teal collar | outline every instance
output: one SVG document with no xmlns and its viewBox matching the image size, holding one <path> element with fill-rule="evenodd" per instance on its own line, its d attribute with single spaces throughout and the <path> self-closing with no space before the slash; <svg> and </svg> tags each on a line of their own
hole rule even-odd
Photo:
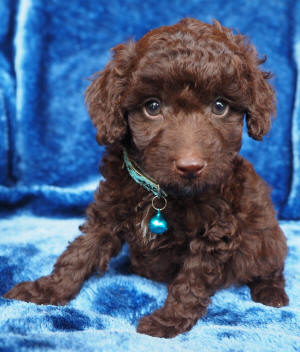
<svg viewBox="0 0 300 352">
<path fill-rule="evenodd" d="M 125 148 L 123 148 L 123 152 L 124 162 L 129 173 L 133 180 L 137 183 L 144 187 L 148 191 L 153 193 L 158 198 L 162 197 L 166 198 L 167 197 L 167 193 L 163 190 L 157 182 L 148 175 L 133 161 L 131 161 Z"/>
<path fill-rule="evenodd" d="M 167 205 L 167 199 L 166 201 L 167 193 L 163 190 L 162 190 L 157 182 L 148 175 L 133 161 L 131 161 L 129 157 L 125 148 L 123 148 L 123 152 L 124 162 L 129 173 L 133 180 L 137 183 L 144 187 L 147 191 L 152 192 L 154 196 L 152 200 L 152 208 L 158 212 L 149 220 L 148 227 L 151 233 L 155 235 L 161 235 L 168 230 L 168 224 L 166 220 L 160 212 L 165 209 Z M 164 204 L 160 209 L 154 204 L 157 199 L 163 200 Z"/>
</svg>

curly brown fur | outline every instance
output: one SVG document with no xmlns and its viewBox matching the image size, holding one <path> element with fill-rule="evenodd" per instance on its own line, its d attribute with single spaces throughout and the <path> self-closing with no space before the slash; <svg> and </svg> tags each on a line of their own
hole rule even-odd
<svg viewBox="0 0 300 352">
<path fill-rule="evenodd" d="M 287 250 L 285 238 L 277 223 L 267 186 L 255 172 L 251 164 L 239 155 L 244 114 L 250 136 L 259 140 L 268 132 L 275 107 L 274 91 L 268 82 L 270 74 L 262 71 L 259 66 L 264 61 L 259 59 L 253 46 L 241 35 L 235 35 L 216 21 L 212 26 L 192 19 L 185 19 L 173 26 L 159 28 L 148 33 L 140 41 L 115 46 L 113 59 L 102 72 L 96 75 L 86 94 L 90 116 L 97 129 L 97 141 L 107 146 L 101 169 L 104 178 L 95 194 L 95 201 L 87 209 L 87 222 L 80 228 L 84 234 L 72 242 L 56 263 L 52 273 L 33 282 L 21 283 L 10 290 L 5 297 L 45 304 L 65 304 L 77 294 L 83 282 L 99 268 L 104 272 L 111 257 L 118 254 L 124 241 L 129 243 L 133 271 L 148 278 L 168 283 L 168 296 L 164 306 L 138 322 L 138 331 L 152 336 L 171 337 L 190 329 L 205 312 L 211 296 L 219 289 L 235 284 L 249 284 L 253 300 L 276 307 L 288 304 L 288 298 L 284 290 L 283 268 Z M 122 146 L 126 147 L 131 158 L 168 192 L 168 206 L 163 213 L 169 224 L 168 232 L 152 240 L 144 241 L 150 235 L 146 223 L 154 213 L 151 204 L 152 195 L 132 180 L 123 164 Z M 155 97 L 162 108 L 156 116 L 150 116 L 145 109 L 145 102 Z M 215 113 L 212 106 L 219 97 L 228 108 L 223 117 Z"/>
</svg>

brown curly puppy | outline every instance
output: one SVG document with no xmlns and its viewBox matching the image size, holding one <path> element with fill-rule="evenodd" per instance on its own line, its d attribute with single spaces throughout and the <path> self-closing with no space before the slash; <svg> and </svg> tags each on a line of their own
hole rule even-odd
<svg viewBox="0 0 300 352">
<path fill-rule="evenodd" d="M 283 268 L 287 251 L 286 240 L 278 225 L 270 198 L 269 188 L 255 172 L 251 164 L 239 155 L 244 114 L 250 136 L 259 141 L 269 131 L 271 116 L 275 111 L 275 99 L 273 90 L 268 82 L 270 74 L 259 69 L 260 61 L 255 50 L 242 35 L 235 35 L 215 21 L 212 26 L 193 19 L 185 19 L 174 25 L 153 30 L 136 43 L 132 42 L 115 46 L 113 59 L 95 78 L 86 93 L 90 116 L 98 131 L 97 141 L 107 147 L 101 171 L 106 180 L 101 182 L 94 201 L 87 210 L 87 222 L 80 228 L 84 234 L 77 238 L 58 259 L 52 273 L 33 282 L 23 282 L 11 289 L 4 297 L 39 303 L 64 305 L 78 293 L 84 281 L 99 268 L 104 272 L 111 257 L 117 255 L 126 240 L 129 244 L 133 271 L 148 278 L 168 283 L 168 296 L 164 306 L 139 321 L 137 331 L 153 336 L 170 337 L 189 330 L 205 312 L 211 296 L 219 289 L 234 284 L 249 284 L 253 300 L 270 306 L 279 307 L 289 304 L 284 288 Z M 154 179 L 167 194 L 167 208 L 161 212 L 168 223 L 169 229 L 159 236 L 150 233 L 148 222 L 155 212 L 151 205 L 153 194 L 132 179 L 124 165 L 122 148 L 126 148 L 129 158 L 147 175 Z"/>
</svg>

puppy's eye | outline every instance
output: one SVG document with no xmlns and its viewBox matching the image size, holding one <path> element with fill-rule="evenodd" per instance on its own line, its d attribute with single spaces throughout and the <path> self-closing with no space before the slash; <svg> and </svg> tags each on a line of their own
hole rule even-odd
<svg viewBox="0 0 300 352">
<path fill-rule="evenodd" d="M 229 109 L 229 106 L 223 99 L 219 98 L 212 104 L 212 110 L 213 114 L 220 116 L 222 116 L 226 115 Z"/>
<path fill-rule="evenodd" d="M 158 99 L 150 99 L 152 100 L 148 100 L 144 105 L 144 110 L 148 115 L 152 116 L 156 116 L 160 114 L 161 112 L 161 105 Z"/>
</svg>

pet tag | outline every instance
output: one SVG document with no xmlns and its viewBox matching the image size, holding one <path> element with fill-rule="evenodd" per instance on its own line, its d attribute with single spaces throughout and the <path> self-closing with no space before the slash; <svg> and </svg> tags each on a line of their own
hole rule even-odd
<svg viewBox="0 0 300 352">
<path fill-rule="evenodd" d="M 164 209 L 165 209 L 166 205 L 167 205 L 167 201 L 165 197 L 161 197 L 155 196 L 152 200 L 152 206 L 157 212 L 150 220 L 148 224 L 149 229 L 152 233 L 160 235 L 167 231 L 168 230 L 168 226 L 167 222 L 163 216 L 160 211 Z M 163 199 L 165 202 L 164 206 L 161 208 L 159 208 L 155 207 L 154 202 L 154 201 L 156 198 L 161 199 Z"/>
</svg>

